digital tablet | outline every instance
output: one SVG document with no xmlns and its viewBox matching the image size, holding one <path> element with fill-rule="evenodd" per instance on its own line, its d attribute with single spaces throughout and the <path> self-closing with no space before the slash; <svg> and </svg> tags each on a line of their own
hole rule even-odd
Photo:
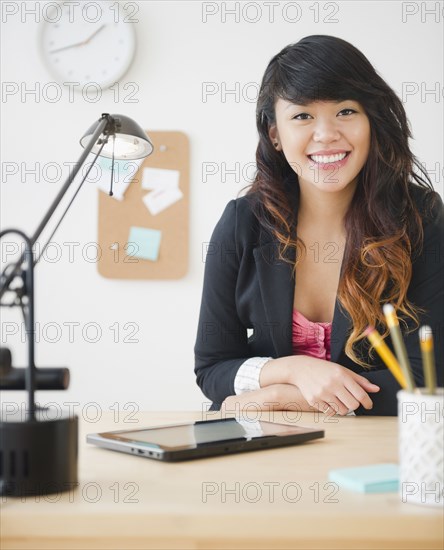
<svg viewBox="0 0 444 550">
<path fill-rule="evenodd" d="M 87 442 L 108 449 L 127 453 L 147 458 L 166 461 L 178 461 L 248 451 L 300 444 L 307 441 L 324 437 L 324 431 L 292 425 L 288 425 L 265 421 L 256 421 L 240 420 L 235 417 L 218 420 L 199 421 L 175 425 L 166 425 L 134 430 L 124 430 L 87 435 Z"/>
</svg>

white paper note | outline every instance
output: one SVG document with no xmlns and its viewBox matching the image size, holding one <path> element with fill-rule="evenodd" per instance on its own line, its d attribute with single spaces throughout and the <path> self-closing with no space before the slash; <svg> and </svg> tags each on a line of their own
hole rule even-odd
<svg viewBox="0 0 444 550">
<path fill-rule="evenodd" d="M 159 189 L 151 192 L 146 195 L 142 199 L 152 215 L 156 215 L 158 214 L 179 200 L 183 197 L 182 191 L 178 188 L 171 188 L 167 189 Z"/>
</svg>

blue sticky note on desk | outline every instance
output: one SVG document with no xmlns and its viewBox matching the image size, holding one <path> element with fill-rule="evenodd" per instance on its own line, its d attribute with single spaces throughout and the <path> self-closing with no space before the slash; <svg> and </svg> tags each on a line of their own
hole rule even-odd
<svg viewBox="0 0 444 550">
<path fill-rule="evenodd" d="M 352 491 L 367 493 L 396 492 L 399 486 L 399 468 L 397 464 L 391 463 L 384 463 L 382 464 L 375 464 L 357 467 L 336 469 L 329 472 L 329 480 L 338 484 L 339 486 Z"/>
<path fill-rule="evenodd" d="M 161 238 L 161 230 L 132 226 L 130 229 L 128 240 L 128 244 L 134 245 L 132 247 L 128 247 L 127 251 L 129 255 L 140 258 L 153 261 L 157 261 L 158 257 Z"/>
</svg>

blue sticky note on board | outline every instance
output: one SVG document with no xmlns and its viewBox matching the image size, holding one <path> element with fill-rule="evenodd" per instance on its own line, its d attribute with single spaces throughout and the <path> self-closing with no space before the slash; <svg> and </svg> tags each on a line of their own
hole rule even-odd
<svg viewBox="0 0 444 550">
<path fill-rule="evenodd" d="M 357 492 L 368 493 L 394 492 L 398 491 L 399 483 L 399 468 L 397 464 L 391 463 L 384 463 L 380 464 L 375 464 L 357 467 L 336 469 L 329 472 L 329 480 L 336 483 L 341 487 Z"/>
<path fill-rule="evenodd" d="M 131 256 L 153 261 L 157 261 L 158 257 L 161 238 L 161 231 L 159 230 L 141 227 L 131 226 L 128 241 L 128 245 L 132 245 L 127 247 L 127 254 Z"/>
</svg>

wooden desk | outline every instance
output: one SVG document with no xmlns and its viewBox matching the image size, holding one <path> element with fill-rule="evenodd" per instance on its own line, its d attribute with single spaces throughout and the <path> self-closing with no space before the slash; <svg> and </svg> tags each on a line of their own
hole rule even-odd
<svg viewBox="0 0 444 550">
<path fill-rule="evenodd" d="M 397 493 L 366 495 L 347 491 L 328 482 L 328 472 L 331 468 L 397 461 L 397 419 L 392 417 L 335 417 L 328 419 L 315 413 L 262 413 L 262 419 L 323 428 L 327 438 L 298 446 L 178 463 L 164 463 L 97 448 L 85 443 L 86 434 L 98 431 L 141 428 L 147 426 L 220 417 L 220 413 L 162 413 L 136 414 L 137 423 L 114 422 L 112 413 L 106 413 L 98 423 L 82 422 L 80 434 L 79 487 L 73 492 L 47 496 L 36 502 L 34 497 L 28 497 L 24 503 L 18 498 L 3 499 L 1 525 L 1 549 L 57 548 L 156 549 L 274 548 L 335 549 L 381 548 L 386 549 L 443 548 L 443 515 L 439 509 L 402 503 Z"/>
</svg>

